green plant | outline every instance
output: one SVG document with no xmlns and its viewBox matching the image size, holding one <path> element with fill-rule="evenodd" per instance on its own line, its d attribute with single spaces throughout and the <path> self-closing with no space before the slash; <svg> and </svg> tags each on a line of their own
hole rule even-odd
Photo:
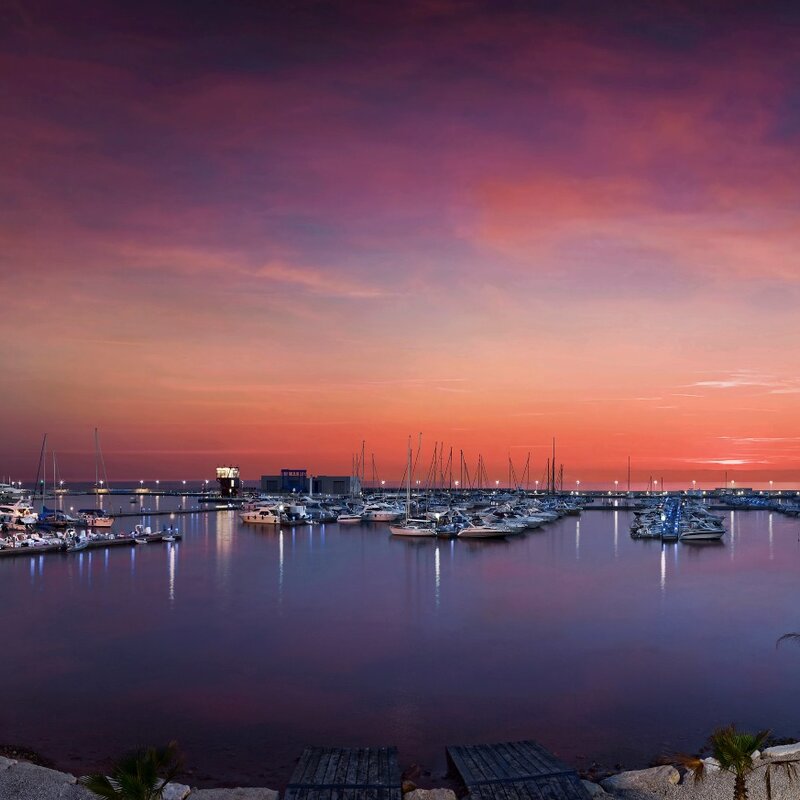
<svg viewBox="0 0 800 800">
<path fill-rule="evenodd" d="M 161 800 L 165 785 L 174 779 L 180 770 L 180 761 L 176 742 L 172 742 L 164 748 L 150 748 L 139 750 L 124 757 L 115 764 L 109 776 L 97 773 L 81 778 L 81 782 L 85 787 L 98 796 L 107 800 Z"/>
<path fill-rule="evenodd" d="M 734 774 L 734 800 L 748 800 L 747 777 L 758 770 L 763 770 L 767 796 L 771 800 L 772 794 L 772 772 L 777 769 L 783 769 L 792 783 L 797 777 L 797 764 L 789 761 L 772 760 L 756 765 L 753 760 L 753 754 L 764 747 L 770 735 L 766 730 L 753 734 L 737 731 L 733 724 L 715 730 L 709 739 L 711 756 L 719 763 L 719 769 Z M 702 781 L 705 777 L 707 766 L 704 760 L 696 757 L 681 758 L 681 762 L 692 772 L 695 782 Z"/>
</svg>

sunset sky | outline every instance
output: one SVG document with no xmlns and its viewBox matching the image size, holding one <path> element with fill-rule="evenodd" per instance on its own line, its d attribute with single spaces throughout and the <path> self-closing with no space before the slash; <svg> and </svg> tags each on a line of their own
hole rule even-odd
<svg viewBox="0 0 800 800">
<path fill-rule="evenodd" d="M 99 427 L 111 480 L 210 477 L 217 463 L 238 463 L 247 479 L 288 466 L 345 475 L 364 438 L 383 479 L 400 478 L 408 435 L 423 434 L 423 463 L 437 441 L 487 461 L 489 477 L 505 479 L 509 453 L 520 471 L 529 451 L 538 478 L 555 435 L 568 482 L 623 481 L 628 454 L 639 485 L 651 475 L 683 480 L 800 481 L 800 15 L 795 4 L 428 2 L 317 2 L 67 3 L 6 1 L 0 11 L 0 259 L 2 400 L 0 474 L 31 480 L 45 431 L 67 480 L 93 476 L 93 427 Z"/>
</svg>

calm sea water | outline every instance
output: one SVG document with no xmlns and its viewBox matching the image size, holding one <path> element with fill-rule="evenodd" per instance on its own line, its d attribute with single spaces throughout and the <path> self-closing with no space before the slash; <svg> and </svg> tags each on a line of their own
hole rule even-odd
<svg viewBox="0 0 800 800">
<path fill-rule="evenodd" d="M 195 783 L 284 784 L 305 744 L 397 744 L 402 764 L 419 763 L 442 775 L 445 744 L 534 737 L 578 767 L 592 760 L 635 767 L 664 752 L 695 750 L 714 726 L 731 722 L 788 736 L 800 735 L 800 648 L 774 646 L 781 633 L 800 629 L 800 522 L 764 512 L 740 512 L 730 518 L 723 546 L 669 545 L 629 539 L 629 513 L 591 511 L 506 542 L 410 541 L 392 539 L 385 526 L 258 529 L 241 525 L 234 511 L 179 517 L 183 542 L 0 561 L 3 701 L 0 705 L 0 740 L 33 747 L 70 770 L 85 772 L 139 744 L 179 740 Z M 86 498 L 64 498 L 64 505 L 86 506 Z M 130 511 L 125 497 L 110 500 Z"/>
</svg>

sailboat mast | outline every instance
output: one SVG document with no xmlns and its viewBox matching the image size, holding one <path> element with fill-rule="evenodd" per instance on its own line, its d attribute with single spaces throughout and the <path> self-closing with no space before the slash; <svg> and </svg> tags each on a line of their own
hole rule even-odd
<svg viewBox="0 0 800 800">
<path fill-rule="evenodd" d="M 408 446 L 407 481 L 406 506 L 406 522 L 408 523 L 410 511 L 411 495 L 411 479 L 412 459 L 411 440 L 409 436 Z"/>
</svg>

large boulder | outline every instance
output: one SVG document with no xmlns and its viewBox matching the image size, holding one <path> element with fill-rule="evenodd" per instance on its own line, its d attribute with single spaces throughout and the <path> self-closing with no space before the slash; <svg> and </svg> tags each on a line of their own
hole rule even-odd
<svg viewBox="0 0 800 800">
<path fill-rule="evenodd" d="M 800 742 L 767 748 L 762 751 L 761 756 L 766 759 L 796 760 L 800 760 Z"/>
<path fill-rule="evenodd" d="M 607 792 L 611 793 L 659 791 L 662 793 L 669 787 L 679 783 L 680 777 L 678 770 L 671 766 L 667 765 L 647 769 L 623 772 L 604 779 L 601 783 L 602 788 Z"/>
<path fill-rule="evenodd" d="M 417 789 L 404 795 L 404 800 L 456 800 L 456 795 L 452 790 L 443 788 L 438 788 L 434 789 Z"/>
<path fill-rule="evenodd" d="M 244 788 L 243 787 L 228 789 L 212 789 L 196 790 L 192 791 L 189 800 L 278 800 L 279 793 L 275 790 L 264 788 Z"/>
<path fill-rule="evenodd" d="M 587 780 L 582 780 L 581 782 L 591 798 L 594 800 L 602 800 L 609 797 L 605 790 L 598 784 Z"/>
<path fill-rule="evenodd" d="M 0 771 L 0 799 L 5 800 L 63 800 L 67 798 L 71 800 L 89 800 L 92 796 L 86 789 L 77 785 L 75 776 L 20 761 Z"/>
<path fill-rule="evenodd" d="M 174 782 L 169 782 L 164 786 L 162 794 L 162 800 L 184 800 L 191 794 L 191 788 L 187 785 Z"/>
</svg>

